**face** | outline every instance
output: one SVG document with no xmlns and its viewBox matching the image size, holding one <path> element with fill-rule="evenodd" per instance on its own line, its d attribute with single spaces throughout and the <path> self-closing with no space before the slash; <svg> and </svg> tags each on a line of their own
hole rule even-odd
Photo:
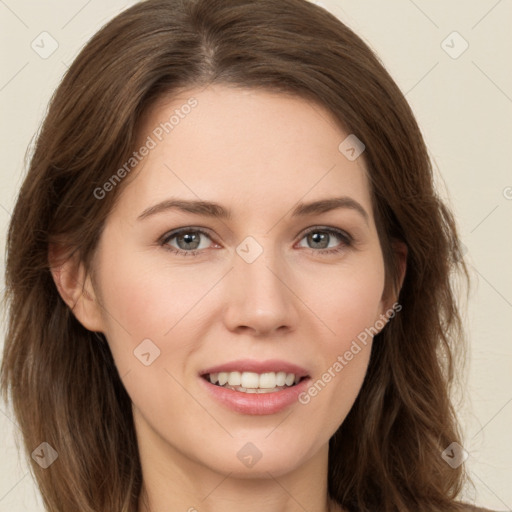
<svg viewBox="0 0 512 512">
<path fill-rule="evenodd" d="M 94 288 L 101 325 L 132 403 L 140 448 L 194 466 L 241 476 L 286 473 L 325 451 L 329 439 L 346 417 L 360 389 L 367 368 L 371 347 L 369 328 L 382 327 L 382 316 L 390 306 L 384 303 L 384 264 L 371 206 L 371 197 L 363 157 L 350 160 L 338 148 L 347 136 L 324 109 L 305 100 L 267 92 L 211 86 L 204 90 L 192 90 L 156 105 L 146 116 L 139 141 L 150 149 L 127 178 L 117 202 L 106 223 L 95 258 Z M 172 129 L 166 124 L 177 109 Z"/>
</svg>

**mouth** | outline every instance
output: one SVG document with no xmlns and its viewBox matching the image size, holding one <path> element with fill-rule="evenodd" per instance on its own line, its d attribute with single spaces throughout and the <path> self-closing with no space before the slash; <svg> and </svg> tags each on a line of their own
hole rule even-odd
<svg viewBox="0 0 512 512">
<path fill-rule="evenodd" d="M 199 373 L 200 380 L 207 395 L 223 406 L 238 413 L 253 415 L 268 415 L 278 413 L 291 406 L 298 403 L 298 398 L 307 388 L 310 384 L 311 378 L 308 372 L 302 367 L 280 360 L 257 361 L 253 360 L 238 360 L 205 369 Z"/>
<path fill-rule="evenodd" d="M 299 375 L 294 373 L 288 373 L 284 371 L 274 372 L 266 372 L 262 373 L 250 372 L 230 371 L 232 372 L 218 372 L 203 374 L 202 378 L 216 386 L 235 391 L 245 393 L 256 393 L 260 394 L 265 393 L 275 393 L 295 386 L 308 377 Z"/>
</svg>

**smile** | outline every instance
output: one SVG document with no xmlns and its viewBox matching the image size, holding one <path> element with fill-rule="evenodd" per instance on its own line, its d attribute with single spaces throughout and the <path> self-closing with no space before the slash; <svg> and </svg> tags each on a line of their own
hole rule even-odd
<svg viewBox="0 0 512 512">
<path fill-rule="evenodd" d="M 278 413 L 297 403 L 299 394 L 306 390 L 311 380 L 309 372 L 304 368 L 286 361 L 274 359 L 265 361 L 247 360 L 237 360 L 206 368 L 199 372 L 199 380 L 208 396 L 225 408 L 238 413 L 253 415 L 266 415 Z"/>
<path fill-rule="evenodd" d="M 295 385 L 299 383 L 302 377 L 293 373 L 286 373 L 285 371 L 273 372 L 267 372 L 259 374 L 255 372 L 247 372 L 234 371 L 230 372 L 223 372 L 206 374 L 204 377 L 214 384 L 221 387 L 244 393 L 270 393 L 277 392 Z"/>
</svg>

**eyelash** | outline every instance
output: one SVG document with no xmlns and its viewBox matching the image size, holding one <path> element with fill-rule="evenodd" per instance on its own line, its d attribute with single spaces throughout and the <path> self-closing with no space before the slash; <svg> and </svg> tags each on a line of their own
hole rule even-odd
<svg viewBox="0 0 512 512">
<path fill-rule="evenodd" d="M 334 228 L 313 227 L 304 232 L 300 240 L 304 238 L 308 235 L 316 232 L 327 233 L 336 237 L 343 243 L 336 248 L 322 249 L 306 248 L 315 253 L 326 256 L 342 252 L 345 249 L 353 245 L 353 239 L 348 233 Z M 185 256 L 197 256 L 205 249 L 198 249 L 187 251 L 175 248 L 169 245 L 169 241 L 181 234 L 192 233 L 199 233 L 204 235 L 211 240 L 209 233 L 200 228 L 187 227 L 173 231 L 163 236 L 159 243 L 165 249 L 175 254 Z"/>
</svg>

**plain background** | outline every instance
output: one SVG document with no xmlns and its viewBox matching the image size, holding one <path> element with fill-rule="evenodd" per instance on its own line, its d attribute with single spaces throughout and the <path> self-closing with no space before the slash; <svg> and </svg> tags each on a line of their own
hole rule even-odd
<svg viewBox="0 0 512 512">
<path fill-rule="evenodd" d="M 396 0 L 385 2 L 377 0 L 324 0 L 317 3 L 327 8 L 349 26 L 373 48 L 406 96 L 418 119 L 438 175 L 440 189 L 455 213 L 475 286 L 468 305 L 466 318 L 471 348 L 463 394 L 465 400 L 458 407 L 464 430 L 464 448 L 469 454 L 467 465 L 475 487 L 465 490 L 465 500 L 496 510 L 512 510 L 512 341 L 511 337 L 512 301 L 512 245 L 511 238 L 512 200 L 512 140 L 512 69 L 510 65 L 512 4 L 505 0 L 476 0 L 461 2 L 437 0 Z M 0 172 L 0 234 L 2 269 L 4 264 L 5 234 L 17 193 L 25 171 L 24 159 L 25 153 L 44 116 L 48 101 L 62 76 L 86 41 L 108 20 L 135 2 L 112 0 L 107 3 L 96 0 L 53 0 L 42 2 L 23 0 L 0 0 L 1 73 L 0 78 L 0 138 L 2 145 Z M 0 512 L 43 511 L 42 503 L 23 457 L 18 457 L 14 436 L 18 430 L 11 411 L 3 402 L 0 406 L 0 436 L 2 443 L 0 462 Z M 59 46 L 50 57 L 42 58 L 31 46 L 33 41 L 50 51 L 51 40 L 41 32 L 48 32 Z"/>
</svg>

